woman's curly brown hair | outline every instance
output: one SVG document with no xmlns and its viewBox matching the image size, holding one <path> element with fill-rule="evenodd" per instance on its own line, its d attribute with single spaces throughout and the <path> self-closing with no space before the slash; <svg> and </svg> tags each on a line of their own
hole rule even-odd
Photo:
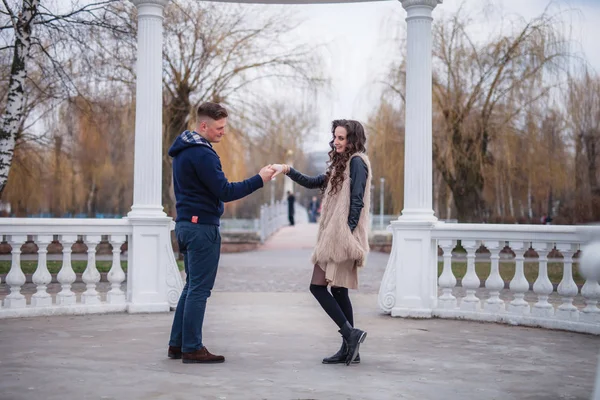
<svg viewBox="0 0 600 400">
<path fill-rule="evenodd" d="M 365 148 L 366 138 L 363 126 L 358 121 L 352 120 L 334 120 L 332 123 L 332 140 L 328 143 L 331 149 L 328 154 L 329 156 L 328 166 L 322 190 L 324 193 L 330 179 L 332 184 L 329 194 L 336 194 L 341 188 L 344 178 L 343 174 L 346 168 L 347 163 L 352 155 L 358 152 L 366 152 Z M 347 144 L 344 153 L 337 153 L 334 146 L 335 134 L 336 127 L 345 127 L 347 134 L 346 140 Z"/>
</svg>

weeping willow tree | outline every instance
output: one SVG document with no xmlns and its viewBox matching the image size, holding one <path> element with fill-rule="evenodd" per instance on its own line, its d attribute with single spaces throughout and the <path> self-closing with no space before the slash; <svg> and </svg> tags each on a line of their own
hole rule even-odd
<svg viewBox="0 0 600 400">
<path fill-rule="evenodd" d="M 382 98 L 378 107 L 370 116 L 366 126 L 368 138 L 368 150 L 372 167 L 374 190 L 375 195 L 380 191 L 380 178 L 385 178 L 384 201 L 385 207 L 384 214 L 390 214 L 399 215 L 403 208 L 404 188 L 404 113 L 401 109 L 394 107 L 390 101 Z M 379 206 L 378 195 L 373 200 L 376 213 Z"/>
<path fill-rule="evenodd" d="M 493 162 L 491 148 L 504 126 L 509 125 L 518 126 L 529 106 L 539 103 L 560 83 L 561 69 L 568 56 L 566 42 L 560 32 L 560 15 L 552 15 L 547 12 L 529 21 L 514 21 L 508 31 L 503 31 L 481 43 L 476 42 L 468 30 L 468 21 L 460 11 L 448 19 L 442 20 L 434 27 L 434 66 L 433 93 L 434 105 L 439 111 L 443 134 L 434 141 L 434 159 L 437 167 L 452 192 L 459 221 L 478 221 L 486 217 L 486 205 L 484 197 L 485 179 L 485 168 Z"/>
</svg>

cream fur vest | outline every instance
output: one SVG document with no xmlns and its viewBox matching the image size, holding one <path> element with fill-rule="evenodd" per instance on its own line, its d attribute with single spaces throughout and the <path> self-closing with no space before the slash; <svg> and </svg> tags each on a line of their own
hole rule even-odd
<svg viewBox="0 0 600 400">
<path fill-rule="evenodd" d="M 369 232 L 370 193 L 372 174 L 369 160 L 365 153 L 354 153 L 348 162 L 344 174 L 344 179 L 340 190 L 333 195 L 329 194 L 331 186 L 331 179 L 328 184 L 323 199 L 318 234 L 317 243 L 311 259 L 313 264 L 334 262 L 339 263 L 349 260 L 355 260 L 355 266 L 362 267 L 369 251 L 369 244 L 368 240 Z M 355 157 L 360 157 L 366 164 L 368 173 L 363 200 L 364 206 L 361 212 L 359 220 L 354 232 L 349 231 L 348 220 L 350 205 L 350 160 Z"/>
</svg>

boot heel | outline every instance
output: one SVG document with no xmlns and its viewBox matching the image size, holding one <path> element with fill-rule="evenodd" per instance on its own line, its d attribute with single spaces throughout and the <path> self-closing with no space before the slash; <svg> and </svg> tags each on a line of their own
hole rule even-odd
<svg viewBox="0 0 600 400">
<path fill-rule="evenodd" d="M 359 343 L 363 343 L 366 339 L 367 335 L 367 332 L 364 332 L 359 341 Z"/>
</svg>

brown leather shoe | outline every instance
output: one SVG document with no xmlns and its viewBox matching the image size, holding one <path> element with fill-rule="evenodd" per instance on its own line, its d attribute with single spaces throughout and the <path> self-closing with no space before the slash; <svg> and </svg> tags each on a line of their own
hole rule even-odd
<svg viewBox="0 0 600 400">
<path fill-rule="evenodd" d="M 168 358 L 173 359 L 180 359 L 182 358 L 182 354 L 181 347 L 179 347 L 169 346 L 168 351 Z"/>
<path fill-rule="evenodd" d="M 214 355 L 209 352 L 206 347 L 201 347 L 203 348 L 197 350 L 193 352 L 182 352 L 182 363 L 221 363 L 225 361 L 224 356 L 218 355 Z"/>
</svg>

